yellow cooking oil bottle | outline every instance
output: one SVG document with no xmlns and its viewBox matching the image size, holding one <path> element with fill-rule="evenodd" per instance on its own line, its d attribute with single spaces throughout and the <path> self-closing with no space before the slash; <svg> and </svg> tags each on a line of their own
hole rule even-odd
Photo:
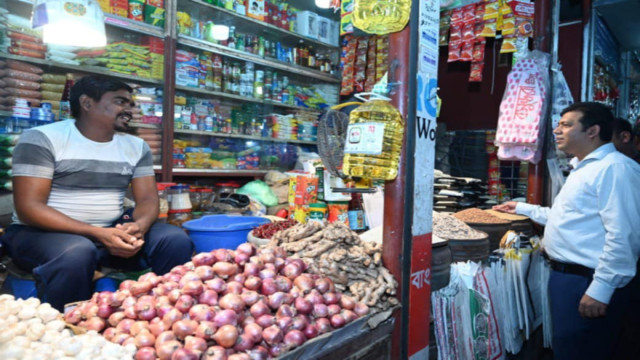
<svg viewBox="0 0 640 360">
<path fill-rule="evenodd" d="M 411 0 L 354 0 L 352 18 L 354 26 L 368 33 L 377 34 L 381 35 L 399 31 L 403 29 L 409 21 L 411 6 Z"/>
<path fill-rule="evenodd" d="M 400 111 L 390 104 L 390 99 L 375 93 L 355 95 L 366 103 L 351 111 L 345 144 L 343 163 L 343 172 L 346 176 L 386 180 L 393 180 L 397 176 L 399 157 L 401 153 L 405 123 Z M 361 96 L 369 95 L 368 101 Z"/>
</svg>

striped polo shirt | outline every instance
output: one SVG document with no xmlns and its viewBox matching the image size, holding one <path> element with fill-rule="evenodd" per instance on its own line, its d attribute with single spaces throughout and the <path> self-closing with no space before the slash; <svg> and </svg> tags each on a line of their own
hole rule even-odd
<svg viewBox="0 0 640 360">
<path fill-rule="evenodd" d="M 47 205 L 76 220 L 100 227 L 109 226 L 122 215 L 125 192 L 133 178 L 148 176 L 154 176 L 151 152 L 147 144 L 140 138 L 125 133 L 116 133 L 110 142 L 95 142 L 83 136 L 75 125 L 75 120 L 66 120 L 30 129 L 23 133 L 14 150 L 12 176 L 25 176 L 52 179 L 52 185 Z M 20 224 L 15 210 L 12 222 Z"/>
</svg>

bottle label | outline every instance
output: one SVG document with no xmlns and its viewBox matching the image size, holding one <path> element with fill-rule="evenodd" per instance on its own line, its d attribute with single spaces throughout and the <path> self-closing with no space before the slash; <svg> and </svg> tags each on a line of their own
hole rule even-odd
<svg viewBox="0 0 640 360">
<path fill-rule="evenodd" d="M 347 132 L 347 140 L 344 152 L 350 154 L 356 154 L 379 155 L 382 153 L 383 145 L 385 123 L 365 122 L 367 123 L 361 123 L 349 124 Z"/>
</svg>

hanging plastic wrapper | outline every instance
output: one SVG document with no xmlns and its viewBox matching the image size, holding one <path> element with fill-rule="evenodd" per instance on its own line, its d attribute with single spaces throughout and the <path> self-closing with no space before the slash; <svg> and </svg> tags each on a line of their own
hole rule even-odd
<svg viewBox="0 0 640 360">
<path fill-rule="evenodd" d="M 397 0 L 393 1 L 385 0 L 355 0 L 353 13 L 351 14 L 353 25 L 365 32 L 369 33 L 382 35 L 400 31 L 406 26 L 410 18 L 411 4 L 411 0 Z"/>
<path fill-rule="evenodd" d="M 432 298 L 435 334 L 438 350 L 438 359 L 490 359 L 494 360 L 506 358 L 500 338 L 500 331 L 495 307 L 493 303 L 493 292 L 496 286 L 490 282 L 485 270 L 479 263 L 469 262 L 459 262 L 451 266 L 450 282 L 448 286 L 433 293 Z"/>
<path fill-rule="evenodd" d="M 404 120 L 399 110 L 390 104 L 390 99 L 382 95 L 387 92 L 387 80 L 385 75 L 379 83 L 375 85 L 373 93 L 363 93 L 355 96 L 366 102 L 362 105 L 351 111 L 349 118 L 349 124 L 345 141 L 343 164 L 343 173 L 348 176 L 355 177 L 361 177 L 370 179 L 391 180 L 396 179 L 404 132 Z"/>
<path fill-rule="evenodd" d="M 507 78 L 507 85 L 500 108 L 495 144 L 499 146 L 498 157 L 502 160 L 513 160 L 528 161 L 535 164 L 540 161 L 542 153 L 546 120 L 546 107 L 548 103 L 549 85 L 549 78 L 548 74 L 550 55 L 536 50 L 529 53 L 527 57 L 517 62 Z"/>
</svg>

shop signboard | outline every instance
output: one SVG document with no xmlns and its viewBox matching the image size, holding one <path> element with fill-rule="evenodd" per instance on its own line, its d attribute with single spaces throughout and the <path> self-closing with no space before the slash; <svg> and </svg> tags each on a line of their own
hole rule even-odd
<svg viewBox="0 0 640 360">
<path fill-rule="evenodd" d="M 418 59 L 416 114 L 416 145 L 414 157 L 414 202 L 412 232 L 411 275 L 409 295 L 410 302 L 409 315 L 409 345 L 408 353 L 410 359 L 428 359 L 429 351 L 429 336 L 431 280 L 431 262 L 433 191 L 436 129 L 438 44 L 440 0 L 420 0 L 418 47 L 417 51 Z"/>
</svg>

